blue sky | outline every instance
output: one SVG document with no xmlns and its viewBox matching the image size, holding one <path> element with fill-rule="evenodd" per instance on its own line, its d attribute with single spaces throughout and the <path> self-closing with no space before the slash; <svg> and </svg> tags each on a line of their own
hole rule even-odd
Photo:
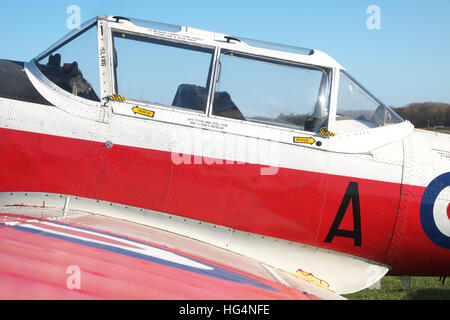
<svg viewBox="0 0 450 320">
<path fill-rule="evenodd" d="M 225 1 L 203 0 L 180 1 L 172 0 L 87 1 L 63 0 L 53 1 L 0 0 L 2 34 L 3 38 L 0 58 L 28 61 L 69 32 L 66 22 L 70 15 L 66 9 L 71 5 L 78 5 L 81 10 L 81 21 L 103 14 L 119 15 L 194 27 L 202 29 L 262 40 L 318 49 L 328 53 L 340 63 L 360 82 L 386 104 L 400 107 L 412 102 L 434 101 L 450 103 L 450 0 L 415 1 L 397 0 L 319 0 L 313 1 L 291 0 L 266 1 L 230 0 Z M 366 11 L 371 4 L 380 7 L 380 29 L 368 30 L 366 23 L 371 16 Z"/>
</svg>

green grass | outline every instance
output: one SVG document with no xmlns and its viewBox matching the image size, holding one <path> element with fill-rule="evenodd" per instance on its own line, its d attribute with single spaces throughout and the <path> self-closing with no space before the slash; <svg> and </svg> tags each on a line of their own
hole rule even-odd
<svg viewBox="0 0 450 320">
<path fill-rule="evenodd" d="M 353 294 L 345 295 L 343 296 L 350 300 L 450 300 L 450 278 L 447 279 L 444 285 L 439 281 L 439 277 L 411 277 L 411 288 L 405 288 L 402 283 L 399 277 L 391 276 L 386 276 L 381 281 L 381 289 L 367 289 Z"/>
</svg>

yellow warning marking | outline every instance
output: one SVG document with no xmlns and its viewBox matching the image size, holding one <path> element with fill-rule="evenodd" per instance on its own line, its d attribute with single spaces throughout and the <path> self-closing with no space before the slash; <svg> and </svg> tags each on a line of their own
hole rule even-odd
<svg viewBox="0 0 450 320">
<path fill-rule="evenodd" d="M 153 118 L 154 116 L 154 111 L 149 110 L 136 106 L 132 108 L 132 112 L 133 110 L 134 114 L 138 114 L 149 117 Z"/>
<path fill-rule="evenodd" d="M 310 144 L 314 144 L 316 140 L 314 138 L 310 137 L 294 137 L 294 143 L 299 143 Z"/>
<path fill-rule="evenodd" d="M 320 127 L 319 134 L 319 135 L 326 136 L 334 136 L 335 134 L 329 131 L 328 130 L 326 127 L 322 127 L 321 129 Z"/>
<path fill-rule="evenodd" d="M 111 101 L 123 101 L 123 102 L 127 100 L 126 98 L 120 95 L 112 94 L 114 95 L 111 95 L 107 98 Z"/>
</svg>

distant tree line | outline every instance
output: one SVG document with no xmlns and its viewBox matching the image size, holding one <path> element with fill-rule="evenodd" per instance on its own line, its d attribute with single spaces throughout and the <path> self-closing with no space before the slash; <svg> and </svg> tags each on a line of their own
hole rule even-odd
<svg viewBox="0 0 450 320">
<path fill-rule="evenodd" d="M 423 128 L 434 127 L 439 126 L 450 127 L 450 104 L 442 103 L 427 102 L 423 103 L 412 103 L 404 107 L 398 108 L 392 108 L 396 113 L 400 115 L 403 119 L 408 120 L 417 128 Z"/>
</svg>

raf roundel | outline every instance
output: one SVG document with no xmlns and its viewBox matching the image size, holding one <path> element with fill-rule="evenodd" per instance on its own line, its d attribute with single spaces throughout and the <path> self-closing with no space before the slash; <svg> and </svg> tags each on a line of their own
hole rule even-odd
<svg viewBox="0 0 450 320">
<path fill-rule="evenodd" d="M 435 244 L 446 249 L 450 249 L 450 228 L 449 205 L 448 197 L 444 197 L 444 192 L 448 191 L 447 187 L 450 187 L 450 171 L 435 178 L 427 187 L 422 197 L 420 208 L 420 220 L 424 231 L 428 238 Z"/>
</svg>

